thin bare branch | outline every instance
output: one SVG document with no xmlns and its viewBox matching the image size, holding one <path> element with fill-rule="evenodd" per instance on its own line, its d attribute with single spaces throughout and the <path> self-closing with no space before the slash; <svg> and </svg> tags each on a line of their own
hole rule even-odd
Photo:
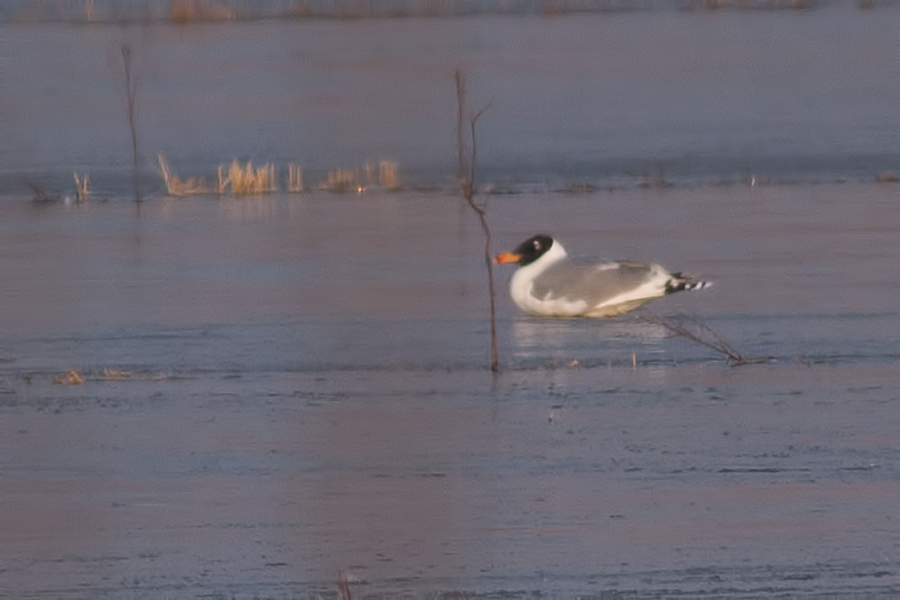
<svg viewBox="0 0 900 600">
<path fill-rule="evenodd" d="M 487 110 L 490 106 L 490 102 L 471 116 L 469 124 L 470 125 L 471 159 L 469 165 L 469 172 L 466 199 L 472 208 L 480 215 L 485 215 L 487 208 L 487 201 L 480 205 L 474 201 L 474 196 L 477 189 L 476 182 L 477 154 L 476 125 L 478 120 Z"/>
<path fill-rule="evenodd" d="M 487 203 L 480 204 L 475 201 L 477 161 L 477 148 L 476 125 L 478 120 L 490 106 L 490 104 L 480 109 L 469 118 L 469 149 L 467 153 L 463 124 L 466 108 L 466 99 L 465 76 L 457 69 L 455 75 L 457 99 L 457 138 L 458 174 L 461 191 L 467 204 L 476 214 L 484 235 L 484 258 L 487 271 L 489 304 L 491 350 L 491 370 L 495 373 L 499 372 L 499 357 L 496 322 L 496 308 L 491 243 L 492 239 L 487 217 Z M 469 154 L 468 162 L 465 156 Z"/>
<path fill-rule="evenodd" d="M 140 202 L 142 198 L 139 173 L 139 155 L 136 119 L 137 90 L 135 77 L 133 71 L 133 50 L 130 43 L 124 42 L 120 47 L 124 71 L 127 118 L 131 136 L 133 160 L 133 184 L 136 203 Z"/>
<path fill-rule="evenodd" d="M 457 102 L 457 129 L 456 133 L 457 139 L 457 162 L 458 166 L 457 177 L 457 182 L 464 194 L 468 193 L 466 187 L 468 179 L 467 174 L 468 170 L 465 165 L 467 165 L 465 136 L 464 128 L 466 96 L 466 88 L 465 79 L 460 70 L 457 69 L 454 74 L 456 86 Z"/>
<path fill-rule="evenodd" d="M 728 366 L 738 366 L 750 364 L 757 364 L 767 362 L 769 358 L 746 358 L 736 350 L 716 331 L 705 322 L 697 316 L 681 315 L 666 317 L 651 315 L 643 315 L 639 320 L 661 326 L 676 336 L 682 337 L 716 352 L 721 355 Z"/>
</svg>

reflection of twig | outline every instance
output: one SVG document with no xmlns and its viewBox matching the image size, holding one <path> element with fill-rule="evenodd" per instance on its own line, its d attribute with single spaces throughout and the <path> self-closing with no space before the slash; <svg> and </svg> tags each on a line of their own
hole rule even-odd
<svg viewBox="0 0 900 600">
<path fill-rule="evenodd" d="M 457 139 L 459 183 L 466 203 L 477 215 L 485 237 L 484 256 L 487 269 L 490 310 L 491 366 L 493 373 L 499 372 L 499 358 L 496 325 L 496 313 L 492 255 L 491 248 L 491 234 L 487 219 L 487 201 L 480 204 L 475 201 L 476 186 L 475 181 L 477 163 L 476 122 L 491 105 L 483 107 L 469 118 L 469 136 L 471 151 L 467 162 L 465 136 L 463 124 L 466 104 L 465 76 L 457 69 L 455 75 L 457 102 Z"/>
<path fill-rule="evenodd" d="M 675 335 L 687 339 L 712 350 L 720 354 L 729 366 L 737 366 L 767 362 L 768 358 L 746 358 L 731 346 L 722 336 L 699 317 L 681 314 L 669 317 L 664 317 L 651 315 L 639 317 L 643 321 L 661 326 Z"/>
</svg>

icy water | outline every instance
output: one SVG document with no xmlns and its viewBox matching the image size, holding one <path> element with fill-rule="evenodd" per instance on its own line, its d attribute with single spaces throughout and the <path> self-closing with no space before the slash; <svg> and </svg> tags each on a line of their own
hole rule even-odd
<svg viewBox="0 0 900 600">
<path fill-rule="evenodd" d="M 654 11 L 545 18 L 530 16 L 358 21 L 281 21 L 131 28 L 50 23 L 0 26 L 2 50 L 0 176 L 0 598 L 336 598 L 342 576 L 356 598 L 879 598 L 900 595 L 900 416 L 899 201 L 897 184 L 874 181 L 898 165 L 896 7 L 864 11 L 840 5 L 809 11 Z M 490 374 L 482 237 L 477 222 L 453 193 L 455 126 L 452 70 L 467 71 L 472 106 L 492 105 L 479 123 L 482 182 L 503 193 L 487 197 L 496 252 L 539 230 L 553 232 L 575 253 L 653 260 L 715 281 L 713 288 L 656 301 L 633 316 L 601 321 L 535 319 L 520 314 L 505 293 L 510 270 L 497 268 L 501 374 Z M 161 150 L 182 175 L 214 176 L 216 165 L 233 159 L 303 164 L 310 189 L 332 169 L 391 159 L 400 165 L 401 191 L 277 193 L 258 197 L 168 197 L 149 160 Z M 129 135 L 115 77 L 121 42 L 137 48 L 144 203 L 132 202 Z M 754 364 L 729 368 L 720 355 L 653 322 L 694 314 Z M 86 203 L 69 203 L 71 170 L 91 174 L 93 194 Z M 26 179 L 60 201 L 34 203 Z"/>
</svg>

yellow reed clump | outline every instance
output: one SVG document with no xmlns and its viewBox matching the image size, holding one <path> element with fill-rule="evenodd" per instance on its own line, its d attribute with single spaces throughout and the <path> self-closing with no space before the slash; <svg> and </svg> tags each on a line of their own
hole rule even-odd
<svg viewBox="0 0 900 600">
<path fill-rule="evenodd" d="M 69 370 L 62 374 L 57 376 L 53 381 L 54 384 L 59 385 L 81 385 L 85 382 L 83 376 L 75 370 Z"/>
<path fill-rule="evenodd" d="M 302 167 L 294 163 L 289 163 L 288 168 L 288 186 L 287 188 L 289 192 L 301 192 L 304 190 L 303 183 L 303 171 Z"/>
<path fill-rule="evenodd" d="M 180 196 L 195 195 L 209 193 L 211 190 L 202 177 L 190 177 L 186 181 L 182 181 L 179 177 L 170 171 L 168 164 L 163 154 L 159 152 L 158 159 L 160 168 L 166 187 L 167 193 L 172 196 Z"/>
<path fill-rule="evenodd" d="M 369 188 L 380 187 L 384 189 L 395 191 L 400 189 L 399 167 L 397 162 L 384 160 L 379 162 L 377 169 L 373 164 L 367 162 L 360 168 L 339 168 L 328 171 L 326 179 L 318 184 L 317 188 L 321 190 L 340 193 L 345 192 L 352 192 L 363 193 Z"/>
<path fill-rule="evenodd" d="M 360 182 L 360 174 L 358 169 L 339 168 L 328 172 L 325 181 L 320 183 L 318 189 L 337 193 L 353 191 L 360 193 L 364 191 L 364 187 Z"/>
<path fill-rule="evenodd" d="M 233 160 L 228 168 L 226 177 L 224 165 L 218 166 L 216 192 L 223 195 L 229 186 L 232 195 L 247 195 L 268 193 L 277 191 L 277 185 L 274 166 L 270 163 L 254 168 L 249 160 L 243 167 L 237 160 Z"/>
<path fill-rule="evenodd" d="M 81 202 L 86 201 L 90 194 L 89 184 L 90 186 L 90 176 L 87 174 L 81 176 L 76 172 L 72 172 L 76 187 L 76 193 L 75 198 L 76 202 Z"/>
<path fill-rule="evenodd" d="M 235 20 L 238 15 L 235 9 L 220 1 L 206 0 L 176 0 L 172 5 L 169 14 L 170 21 L 177 23 L 183 23 Z"/>
<path fill-rule="evenodd" d="M 397 162 L 395 161 L 382 160 L 379 165 L 379 182 L 382 187 L 394 191 L 400 189 L 399 166 Z"/>
</svg>

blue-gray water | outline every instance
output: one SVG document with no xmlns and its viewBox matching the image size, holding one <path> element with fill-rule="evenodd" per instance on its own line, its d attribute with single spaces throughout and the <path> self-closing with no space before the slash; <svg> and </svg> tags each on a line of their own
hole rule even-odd
<svg viewBox="0 0 900 600">
<path fill-rule="evenodd" d="M 898 169 L 897 7 L 830 4 L 811 10 L 641 10 L 547 17 L 531 14 L 426 19 L 284 20 L 128 27 L 48 21 L 0 25 L 0 596 L 14 598 L 335 598 L 341 572 L 358 598 L 771 598 L 893 597 L 900 593 L 900 528 L 897 524 L 900 351 L 899 190 L 887 172 Z M 487 198 L 495 252 L 512 247 L 537 229 L 554 233 L 575 253 L 653 260 L 715 281 L 713 288 L 659 300 L 634 316 L 602 321 L 536 319 L 520 315 L 505 293 L 510 270 L 497 268 L 501 374 L 489 373 L 484 263 L 479 225 L 455 194 L 455 96 L 452 73 L 465 71 L 472 109 L 491 104 L 478 123 L 479 181 L 502 193 Z M 180 175 L 214 178 L 216 166 L 235 158 L 276 165 L 281 192 L 255 197 L 167 197 L 152 161 L 161 150 Z M 284 191 L 287 163 L 302 164 L 308 189 L 332 170 L 381 160 L 399 163 L 401 190 L 344 194 Z M 134 47 L 144 203 L 133 203 L 130 144 L 121 89 L 121 44 Z M 718 353 L 669 332 L 654 319 L 694 314 L 754 364 L 728 368 Z M 75 204 L 72 171 L 91 175 L 91 197 Z M 35 203 L 29 182 L 57 200 Z"/>
<path fill-rule="evenodd" d="M 323 179 L 328 170 L 382 160 L 398 161 L 406 185 L 451 186 L 456 170 L 454 69 L 466 73 L 471 108 L 490 106 L 478 123 L 479 180 L 506 190 L 561 190 L 573 185 L 628 187 L 659 180 L 692 187 L 711 183 L 871 181 L 900 162 L 900 129 L 896 118 L 900 95 L 897 56 L 896 6 L 862 10 L 849 3 L 808 11 L 642 11 L 544 17 L 529 15 L 439 18 L 336 20 L 271 20 L 186 26 L 42 23 L 2 26 L 3 144 L 0 148 L 0 190 L 26 192 L 25 176 L 59 192 L 71 188 L 71 172 L 90 173 L 96 195 L 116 197 L 131 190 L 131 142 L 127 123 L 121 45 L 132 45 L 141 168 L 149 191 L 162 191 L 155 155 L 163 151 L 179 175 L 214 177 L 216 166 L 237 159 L 274 163 L 284 180 L 288 162 L 304 166 L 307 186 Z"/>
</svg>

